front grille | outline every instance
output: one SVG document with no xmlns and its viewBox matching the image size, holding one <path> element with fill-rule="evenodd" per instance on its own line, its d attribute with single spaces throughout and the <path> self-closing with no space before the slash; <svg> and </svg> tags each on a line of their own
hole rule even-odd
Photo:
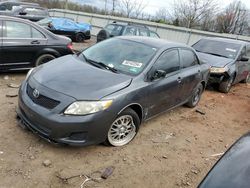
<svg viewBox="0 0 250 188">
<path fill-rule="evenodd" d="M 56 107 L 56 106 L 60 104 L 60 102 L 53 99 L 52 99 L 40 94 L 36 99 L 33 94 L 34 90 L 28 83 L 27 85 L 27 91 L 26 89 L 27 94 L 33 102 L 48 109 L 52 109 Z"/>
</svg>

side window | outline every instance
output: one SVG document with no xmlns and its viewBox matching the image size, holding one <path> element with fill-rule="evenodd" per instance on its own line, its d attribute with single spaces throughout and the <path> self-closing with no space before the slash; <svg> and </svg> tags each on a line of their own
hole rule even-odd
<svg viewBox="0 0 250 188">
<path fill-rule="evenodd" d="M 136 35 L 136 28 L 134 27 L 127 27 L 124 32 L 124 35 L 131 35 L 129 36 L 133 35 Z"/>
<path fill-rule="evenodd" d="M 8 9 L 7 8 L 6 5 L 0 5 L 0 11 L 4 11 Z"/>
<path fill-rule="evenodd" d="M 45 38 L 43 34 L 36 29 L 32 27 L 32 38 L 37 38 L 38 39 Z"/>
<path fill-rule="evenodd" d="M 6 30 L 4 34 L 4 37 L 11 38 L 29 38 L 33 37 L 31 35 L 31 27 L 29 25 L 22 23 L 11 21 L 7 21 L 5 22 L 6 24 Z"/>
<path fill-rule="evenodd" d="M 243 56 L 246 56 L 246 46 L 244 46 L 241 51 L 241 55 L 240 53 L 241 57 Z"/>
<path fill-rule="evenodd" d="M 139 35 L 142 36 L 149 36 L 148 31 L 148 30 L 141 28 L 139 28 Z"/>
<path fill-rule="evenodd" d="M 186 49 L 181 49 L 180 52 L 182 59 L 182 68 L 185 68 L 193 66 L 198 64 L 198 60 L 196 56 L 193 51 Z"/>
<path fill-rule="evenodd" d="M 163 53 L 157 61 L 155 65 L 155 68 L 158 70 L 162 70 L 166 71 L 167 74 L 178 70 L 180 69 L 180 60 L 178 50 L 171 50 Z"/>
<path fill-rule="evenodd" d="M 250 45 L 247 45 L 246 48 L 246 53 L 247 57 L 249 57 L 250 59 Z"/>
</svg>

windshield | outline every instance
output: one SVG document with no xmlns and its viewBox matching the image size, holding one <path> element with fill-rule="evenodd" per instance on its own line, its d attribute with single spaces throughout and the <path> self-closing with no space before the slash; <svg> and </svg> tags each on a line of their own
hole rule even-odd
<svg viewBox="0 0 250 188">
<path fill-rule="evenodd" d="M 240 49 L 241 45 L 233 43 L 221 41 L 217 41 L 206 39 L 202 39 L 192 46 L 196 51 L 210 54 L 224 57 L 232 59 L 235 59 Z"/>
<path fill-rule="evenodd" d="M 156 53 L 157 49 L 147 45 L 133 41 L 121 39 L 113 38 L 104 41 L 93 46 L 89 48 L 82 52 L 86 59 L 105 64 L 106 65 L 117 70 L 119 72 L 131 75 L 136 75 L 142 72 L 142 71 L 147 65 L 150 61 L 154 55 Z"/>
</svg>

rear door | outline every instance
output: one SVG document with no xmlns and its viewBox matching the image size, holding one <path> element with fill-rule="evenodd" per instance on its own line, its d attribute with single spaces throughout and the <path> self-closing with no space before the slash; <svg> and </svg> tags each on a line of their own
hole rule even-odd
<svg viewBox="0 0 250 188">
<path fill-rule="evenodd" d="M 200 83 L 202 79 L 201 68 L 199 62 L 199 61 L 196 55 L 191 49 L 185 48 L 180 48 L 179 51 L 180 51 L 181 63 L 181 67 L 180 76 L 182 80 L 181 87 L 181 100 L 182 102 L 188 99 L 191 95 L 195 87 Z"/>
<path fill-rule="evenodd" d="M 3 21 L 3 35 L 2 58 L 2 63 L 7 66 L 14 66 L 18 68 L 23 67 L 30 67 L 34 63 L 36 56 L 37 53 L 47 44 L 47 40 L 43 34 L 35 28 L 32 26 L 26 23 L 19 22 L 7 20 L 8 21 Z"/>
<path fill-rule="evenodd" d="M 152 116 L 159 113 L 164 111 L 176 105 L 180 102 L 179 98 L 180 92 L 180 83 L 181 83 L 179 71 L 180 71 L 180 60 L 179 53 L 177 49 L 173 49 L 165 52 L 158 59 L 153 67 L 154 70 L 162 70 L 166 72 L 166 76 L 164 78 L 160 78 L 155 80 L 152 80 L 150 84 L 150 92 L 148 101 L 150 102 L 149 112 L 149 116 Z"/>
</svg>

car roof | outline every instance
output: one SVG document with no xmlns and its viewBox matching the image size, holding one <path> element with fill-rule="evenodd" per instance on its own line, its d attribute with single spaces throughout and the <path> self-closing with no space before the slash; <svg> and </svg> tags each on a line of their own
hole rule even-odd
<svg viewBox="0 0 250 188">
<path fill-rule="evenodd" d="M 245 44 L 250 44 L 248 42 L 240 40 L 232 39 L 228 38 L 216 37 L 207 37 L 203 39 L 210 40 L 221 42 L 228 42 L 236 44 L 244 45 Z"/>
<path fill-rule="evenodd" d="M 175 42 L 173 42 L 158 38 L 147 37 L 139 36 L 120 36 L 116 38 L 118 38 L 132 41 L 146 44 L 146 45 L 157 48 L 168 48 L 179 47 L 183 47 L 187 48 L 192 49 L 192 48 L 184 44 L 179 43 Z"/>
<path fill-rule="evenodd" d="M 7 16 L 3 15 L 0 15 L 0 20 L 9 20 L 21 22 L 32 24 L 33 24 L 35 23 L 29 20 L 16 17 Z"/>
</svg>

